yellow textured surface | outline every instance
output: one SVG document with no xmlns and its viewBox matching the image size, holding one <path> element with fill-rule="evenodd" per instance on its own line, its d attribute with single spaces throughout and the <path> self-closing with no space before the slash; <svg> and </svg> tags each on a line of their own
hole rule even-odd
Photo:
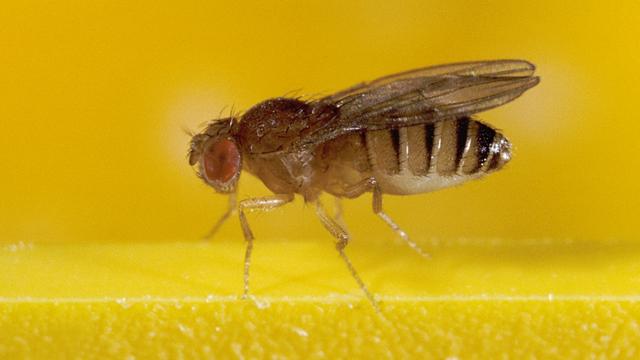
<svg viewBox="0 0 640 360">
<path fill-rule="evenodd" d="M 372 246 L 356 243 L 349 251 L 362 276 L 381 301 L 382 314 L 377 314 L 363 297 L 328 241 L 292 243 L 270 241 L 257 244 L 253 281 L 254 299 L 242 301 L 236 296 L 241 290 L 241 244 L 166 243 L 130 244 L 42 245 L 14 244 L 0 251 L 0 293 L 4 294 L 0 302 L 0 357 L 68 358 L 72 355 L 88 358 L 106 356 L 121 358 L 186 358 L 212 356 L 246 358 L 281 356 L 287 357 L 358 356 L 369 358 L 415 356 L 474 358 L 539 356 L 560 358 L 597 356 L 637 357 L 640 350 L 640 298 L 636 295 L 640 276 L 640 246 L 622 244 L 612 246 L 534 242 L 517 246 L 493 242 L 454 244 L 434 247 L 434 260 L 426 261 L 400 245 Z"/>
<path fill-rule="evenodd" d="M 591 353 L 629 355 L 637 345 L 638 241 L 640 150 L 637 103 L 640 98 L 640 3 L 636 1 L 350 1 L 334 0 L 294 1 L 48 1 L 4 1 L 0 13 L 0 250 L 0 353 L 62 357 L 84 348 L 80 354 L 108 355 L 201 353 L 284 354 L 388 352 L 493 357 L 491 352 L 577 355 Z M 181 128 L 198 129 L 202 122 L 283 93 L 325 94 L 370 78 L 431 64 L 494 58 L 523 58 L 536 63 L 542 82 L 518 101 L 479 117 L 502 129 L 515 146 L 514 158 L 504 171 L 465 186 L 421 196 L 385 198 L 385 210 L 418 242 L 433 251 L 434 259 L 426 262 L 392 241 L 392 233 L 371 214 L 369 196 L 345 204 L 346 220 L 354 238 L 348 250 L 369 287 L 383 298 L 382 308 L 392 325 L 383 324 L 365 302 L 349 308 L 361 295 L 334 252 L 328 235 L 300 200 L 272 214 L 249 216 L 257 240 L 252 284 L 256 296 L 271 298 L 266 309 L 230 298 L 241 292 L 243 243 L 235 218 L 210 246 L 196 242 L 226 207 L 226 201 L 196 179 L 185 158 L 188 138 Z M 264 186 L 246 174 L 240 180 L 240 198 L 266 194 Z"/>
</svg>

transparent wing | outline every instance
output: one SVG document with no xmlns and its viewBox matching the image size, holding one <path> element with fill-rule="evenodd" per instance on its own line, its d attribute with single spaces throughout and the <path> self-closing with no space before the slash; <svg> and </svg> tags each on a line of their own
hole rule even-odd
<svg viewBox="0 0 640 360">
<path fill-rule="evenodd" d="M 538 83 L 540 78 L 533 76 L 535 65 L 521 60 L 497 60 L 493 61 L 471 62 L 442 65 L 409 71 L 380 78 L 371 82 L 360 84 L 319 100 L 320 103 L 332 104 L 339 109 L 338 115 L 313 132 L 298 141 L 298 145 L 318 144 L 350 132 L 408 126 L 433 122 L 448 118 L 476 113 L 499 106 L 513 100 Z"/>
<path fill-rule="evenodd" d="M 484 76 L 497 77 L 501 76 L 512 77 L 525 77 L 532 76 L 535 69 L 535 65 L 523 60 L 493 60 L 491 61 L 486 61 L 464 62 L 439 65 L 415 69 L 382 77 L 372 81 L 359 84 L 326 97 L 323 100 L 336 103 L 351 96 L 364 93 L 371 89 L 385 85 L 399 80 L 451 75 L 454 76 Z"/>
</svg>

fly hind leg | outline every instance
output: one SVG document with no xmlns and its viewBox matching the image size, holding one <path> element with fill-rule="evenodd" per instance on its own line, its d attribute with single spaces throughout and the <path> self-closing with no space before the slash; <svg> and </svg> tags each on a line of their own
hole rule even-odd
<svg viewBox="0 0 640 360">
<path fill-rule="evenodd" d="M 382 193 L 374 177 L 371 177 L 360 182 L 345 190 L 345 196 L 352 198 L 360 195 L 365 192 L 369 191 L 373 191 L 373 203 L 372 201 L 373 212 L 385 222 L 404 242 L 420 255 L 426 258 L 430 258 L 430 255 L 425 251 L 416 243 L 410 239 L 406 232 L 399 227 L 383 210 L 382 205 Z"/>
<path fill-rule="evenodd" d="M 316 200 L 316 213 L 322 224 L 336 239 L 336 248 L 341 258 L 342 258 L 350 272 L 367 298 L 378 312 L 380 312 L 377 302 L 364 283 L 358 274 L 344 250 L 349 240 L 350 236 L 346 230 L 336 219 L 332 218 L 327 214 L 320 201 Z"/>
<path fill-rule="evenodd" d="M 279 194 L 274 196 L 246 199 L 239 202 L 239 218 L 244 237 L 247 242 L 245 253 L 244 266 L 244 281 L 243 298 L 247 297 L 249 293 L 249 279 L 251 258 L 254 236 L 250 228 L 245 215 L 245 211 L 269 211 L 292 201 L 294 197 L 293 194 Z"/>
<path fill-rule="evenodd" d="M 410 239 L 406 232 L 399 227 L 383 210 L 382 205 L 382 193 L 379 187 L 375 183 L 373 180 L 373 203 L 372 201 L 373 212 L 385 222 L 404 242 L 420 255 L 426 258 L 430 258 L 430 255 L 425 251 L 416 243 Z"/>
<path fill-rule="evenodd" d="M 339 197 L 335 197 L 334 200 L 335 210 L 334 217 L 337 223 L 348 233 L 348 230 L 346 224 L 344 220 L 344 211 L 342 201 L 343 200 Z"/>
</svg>

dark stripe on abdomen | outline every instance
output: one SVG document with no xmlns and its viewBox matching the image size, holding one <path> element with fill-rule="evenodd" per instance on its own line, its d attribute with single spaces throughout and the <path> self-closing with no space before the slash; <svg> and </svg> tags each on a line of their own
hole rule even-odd
<svg viewBox="0 0 640 360">
<path fill-rule="evenodd" d="M 424 125 L 425 137 L 425 149 L 426 165 L 426 169 L 428 173 L 429 168 L 430 170 L 433 151 L 434 142 L 434 138 L 435 128 L 433 123 Z"/>
<path fill-rule="evenodd" d="M 398 170 L 399 171 L 401 162 L 400 155 L 401 151 L 400 146 L 400 132 L 399 128 L 393 128 L 389 130 L 393 147 L 394 152 L 395 152 Z"/>
<path fill-rule="evenodd" d="M 495 134 L 496 134 L 495 130 L 484 124 L 478 121 L 477 142 L 477 149 L 478 163 L 477 168 L 474 170 L 477 171 L 483 167 L 489 157 L 491 151 L 491 147 L 494 141 Z"/>
</svg>

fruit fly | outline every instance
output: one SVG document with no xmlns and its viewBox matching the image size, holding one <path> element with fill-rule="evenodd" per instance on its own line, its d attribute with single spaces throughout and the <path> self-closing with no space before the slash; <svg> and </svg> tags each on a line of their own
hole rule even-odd
<svg viewBox="0 0 640 360">
<path fill-rule="evenodd" d="M 229 195 L 229 207 L 210 232 L 211 237 L 232 213 L 237 212 L 246 244 L 244 263 L 244 296 L 249 295 L 249 276 L 254 237 L 245 214 L 249 211 L 268 211 L 291 202 L 296 194 L 315 206 L 315 211 L 321 223 L 335 239 L 336 249 L 367 298 L 377 308 L 376 302 L 344 252 L 350 237 L 339 215 L 330 215 L 318 199 L 323 192 L 338 198 L 354 198 L 371 191 L 373 212 L 385 222 L 400 238 L 421 255 L 428 256 L 382 209 L 383 194 L 408 195 L 429 192 L 479 178 L 502 168 L 511 159 L 511 144 L 499 131 L 471 116 L 482 111 L 497 107 L 515 99 L 539 82 L 534 65 L 522 60 L 497 60 L 447 64 L 408 71 L 362 83 L 322 98 L 306 101 L 295 98 L 273 98 L 257 104 L 241 115 L 211 121 L 202 132 L 192 137 L 188 157 L 190 165 L 195 166 L 200 177 L 218 192 Z M 243 169 L 260 179 L 275 195 L 236 201 L 237 185 Z"/>
</svg>

